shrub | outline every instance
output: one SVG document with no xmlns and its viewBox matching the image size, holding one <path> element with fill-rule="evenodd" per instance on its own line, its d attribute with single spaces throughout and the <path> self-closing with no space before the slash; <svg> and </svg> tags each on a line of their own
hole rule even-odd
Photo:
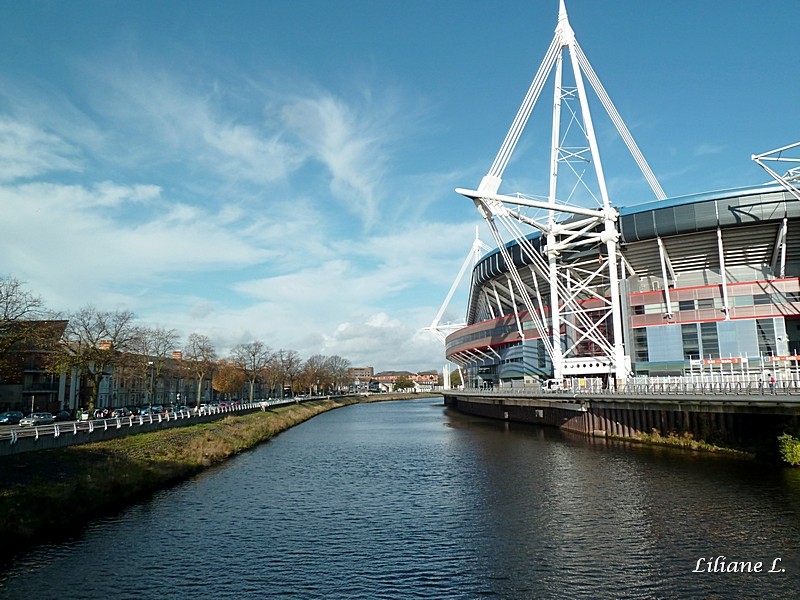
<svg viewBox="0 0 800 600">
<path fill-rule="evenodd" d="M 800 465 L 800 441 L 789 433 L 785 433 L 778 437 L 779 445 L 779 449 L 782 459 L 787 463 L 793 466 Z"/>
</svg>

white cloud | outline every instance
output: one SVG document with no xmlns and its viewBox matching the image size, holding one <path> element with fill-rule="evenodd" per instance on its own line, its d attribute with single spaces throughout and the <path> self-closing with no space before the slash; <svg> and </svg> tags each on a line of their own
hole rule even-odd
<svg viewBox="0 0 800 600">
<path fill-rule="evenodd" d="M 34 177 L 56 171 L 80 171 L 81 165 L 78 150 L 55 135 L 33 125 L 7 118 L 0 117 L 0 182 L 10 182 L 18 179 Z"/>
<path fill-rule="evenodd" d="M 431 321 L 440 300 L 435 289 L 448 286 L 472 240 L 471 225 L 438 223 L 424 212 L 437 195 L 429 190 L 406 191 L 390 159 L 413 125 L 414 116 L 391 102 L 372 102 L 368 94 L 344 96 L 318 89 L 293 94 L 291 86 L 264 92 L 237 106 L 235 98 L 259 91 L 257 86 L 234 89 L 217 82 L 204 88 L 156 67 L 119 67 L 126 61 L 87 66 L 85 102 L 73 102 L 54 94 L 51 107 L 40 96 L 34 111 L 15 106 L 33 125 L 7 117 L 9 148 L 21 140 L 32 158 L 9 167 L 8 185 L 0 186 L 0 205 L 16 207 L 0 224 L 0 261 L 58 310 L 71 311 L 89 303 L 108 309 L 129 308 L 145 323 L 175 328 L 185 337 L 196 331 L 210 335 L 223 356 L 234 344 L 259 338 L 275 348 L 294 348 L 305 357 L 318 353 L 334 354 L 381 369 L 428 369 L 442 362 L 443 350 L 434 337 L 417 332 Z M 423 177 L 427 183 L 442 180 L 434 173 Z M 14 180 L 23 176 L 33 180 L 27 184 Z"/>
<path fill-rule="evenodd" d="M 705 156 L 721 154 L 725 152 L 726 148 L 724 145 L 707 143 L 703 143 L 697 146 L 696 146 L 693 152 L 694 156 Z"/>
<path fill-rule="evenodd" d="M 330 188 L 334 195 L 347 210 L 361 218 L 368 228 L 375 224 L 381 199 L 385 192 L 381 191 L 386 169 L 392 133 L 395 129 L 393 122 L 397 117 L 387 108 L 377 112 L 373 106 L 359 108 L 327 93 L 310 97 L 296 97 L 288 100 L 281 111 L 283 122 L 290 132 L 300 140 L 307 152 L 326 166 L 332 177 Z"/>
</svg>

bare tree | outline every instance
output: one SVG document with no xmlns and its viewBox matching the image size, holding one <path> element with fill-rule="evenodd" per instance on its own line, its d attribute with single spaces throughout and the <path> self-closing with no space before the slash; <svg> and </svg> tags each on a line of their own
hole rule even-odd
<svg viewBox="0 0 800 600">
<path fill-rule="evenodd" d="M 148 396 L 152 402 L 153 392 L 152 387 L 157 387 L 157 382 L 163 377 L 167 362 L 179 342 L 180 338 L 176 330 L 159 327 L 137 327 L 132 339 L 130 360 L 132 368 L 141 380 L 148 382 Z"/>
<path fill-rule="evenodd" d="M 129 311 L 99 311 L 93 306 L 87 306 L 69 315 L 69 321 L 64 334 L 64 343 L 60 351 L 55 356 L 54 370 L 76 368 L 79 377 L 86 376 L 90 388 L 88 407 L 90 413 L 94 410 L 103 377 L 112 373 L 115 364 L 125 352 L 130 351 L 135 331 L 133 313 Z"/>
<path fill-rule="evenodd" d="M 40 334 L 42 330 L 35 321 L 44 317 L 43 300 L 26 289 L 24 283 L 13 277 L 0 278 L 0 378 L 21 376 L 18 362 L 13 359 L 12 349 L 20 342 L 27 342 L 40 347 L 45 341 Z"/>
<path fill-rule="evenodd" d="M 216 351 L 208 336 L 197 333 L 192 333 L 188 338 L 183 354 L 183 358 L 188 361 L 187 366 L 191 371 L 197 380 L 197 392 L 196 405 L 200 407 L 203 383 L 206 377 L 211 377 L 214 369 L 216 358 Z"/>
<path fill-rule="evenodd" d="M 289 382 L 290 387 L 294 392 L 294 384 L 300 374 L 302 367 L 302 362 L 300 356 L 296 351 L 280 349 L 277 353 L 276 357 L 280 378 L 282 384 L 281 397 L 283 397 L 286 383 Z"/>
<path fill-rule="evenodd" d="M 0 324 L 15 321 L 38 319 L 42 317 L 44 310 L 44 304 L 42 299 L 24 288 L 24 283 L 13 277 L 0 278 Z"/>
<path fill-rule="evenodd" d="M 306 389 L 309 394 L 318 394 L 321 389 L 326 389 L 329 383 L 329 378 L 326 366 L 327 357 L 318 354 L 310 357 L 304 363 L 300 377 L 301 383 Z"/>
<path fill-rule="evenodd" d="M 337 355 L 334 355 L 327 358 L 326 364 L 326 368 L 329 374 L 332 384 L 336 391 L 339 391 L 349 383 L 349 375 L 348 371 L 351 365 L 349 360 Z"/>
<path fill-rule="evenodd" d="M 232 350 L 231 355 L 233 363 L 242 370 L 249 385 L 249 403 L 254 402 L 254 398 L 255 382 L 270 362 L 272 358 L 273 354 L 270 348 L 266 346 L 260 341 L 254 341 L 249 343 L 236 345 Z"/>
<path fill-rule="evenodd" d="M 268 395 L 271 396 L 278 387 L 282 385 L 283 379 L 278 358 L 278 354 L 273 352 L 270 356 L 269 360 L 261 370 L 259 374 L 259 379 L 269 390 Z"/>
</svg>

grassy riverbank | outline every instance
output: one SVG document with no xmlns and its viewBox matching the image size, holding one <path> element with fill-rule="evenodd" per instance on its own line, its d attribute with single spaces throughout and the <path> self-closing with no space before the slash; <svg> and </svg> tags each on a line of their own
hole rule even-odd
<svg viewBox="0 0 800 600">
<path fill-rule="evenodd" d="M 6 559 L 24 547 L 75 531 L 96 516 L 109 513 L 165 487 L 186 479 L 206 468 L 268 440 L 278 433 L 323 412 L 355 403 L 425 397 L 421 395 L 382 395 L 364 397 L 349 397 L 292 405 L 235 416 L 231 415 L 213 422 L 134 435 L 108 441 L 7 457 L 0 462 L 0 559 Z"/>
</svg>

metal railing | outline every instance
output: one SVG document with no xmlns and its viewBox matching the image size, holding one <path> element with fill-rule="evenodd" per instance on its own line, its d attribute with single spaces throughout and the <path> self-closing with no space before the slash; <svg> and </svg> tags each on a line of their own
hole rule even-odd
<svg viewBox="0 0 800 600">
<path fill-rule="evenodd" d="M 64 435 L 91 434 L 95 432 L 128 428 L 132 434 L 139 427 L 156 423 L 173 424 L 201 416 L 216 415 L 227 413 L 238 413 L 260 409 L 265 410 L 272 407 L 335 397 L 329 394 L 321 396 L 295 397 L 260 400 L 250 403 L 238 403 L 234 405 L 220 406 L 211 405 L 179 411 L 170 411 L 162 413 L 93 419 L 58 422 L 50 424 L 31 426 L 12 425 L 8 426 L 0 426 L 0 443 L 7 442 L 13 444 L 22 438 L 59 437 Z"/>
<path fill-rule="evenodd" d="M 709 381 L 703 382 L 681 381 L 660 381 L 644 383 L 624 383 L 615 388 L 603 387 L 600 383 L 588 382 L 580 383 L 576 380 L 565 380 L 564 386 L 553 388 L 548 388 L 539 384 L 520 384 L 484 387 L 469 387 L 451 391 L 459 394 L 492 396 L 493 397 L 519 397 L 534 396 L 538 398 L 573 399 L 577 396 L 590 396 L 594 395 L 627 397 L 672 396 L 746 397 L 768 401 L 779 398 L 783 401 L 800 402 L 800 381 L 778 381 L 773 384 L 755 381 Z"/>
</svg>

